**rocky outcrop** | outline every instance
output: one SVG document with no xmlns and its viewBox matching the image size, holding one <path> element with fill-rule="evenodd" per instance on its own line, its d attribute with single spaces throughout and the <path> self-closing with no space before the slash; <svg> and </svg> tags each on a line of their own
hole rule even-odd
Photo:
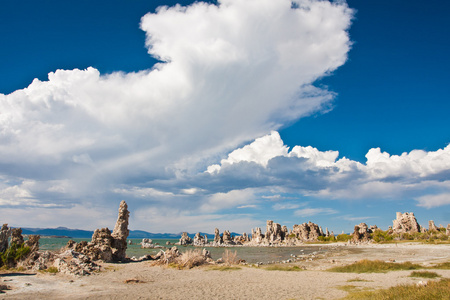
<svg viewBox="0 0 450 300">
<path fill-rule="evenodd" d="M 300 240 L 301 241 L 317 241 L 319 236 L 322 236 L 320 232 L 320 229 L 318 225 L 314 223 L 310 222 L 306 223 L 304 223 L 300 225 L 294 225 L 293 228 L 292 233 L 295 234 L 296 238 Z"/>
<path fill-rule="evenodd" d="M 202 236 L 200 232 L 198 232 L 194 237 L 194 238 L 193 242 L 194 246 L 204 246 L 207 242 L 207 236 Z"/>
<path fill-rule="evenodd" d="M 146 249 L 163 248 L 165 248 L 164 247 L 157 244 L 153 244 L 153 243 L 152 239 L 147 238 L 143 238 L 140 244 L 141 246 L 141 248 Z M 169 242 L 168 242 L 169 244 L 171 243 Z"/>
<path fill-rule="evenodd" d="M 230 231 L 226 230 L 223 232 L 222 241 L 223 239 L 223 244 L 228 245 L 234 245 L 234 243 L 230 233 Z"/>
<path fill-rule="evenodd" d="M 9 243 L 9 239 L 11 232 L 10 228 L 8 228 L 7 224 L 3 224 L 0 231 L 0 252 L 3 253 L 8 247 Z"/>
<path fill-rule="evenodd" d="M 124 200 L 120 204 L 118 218 L 114 228 L 113 234 L 108 228 L 96 229 L 90 242 L 83 241 L 78 243 L 71 240 L 67 244 L 66 249 L 81 253 L 93 261 L 100 260 L 106 262 L 117 262 L 126 260 L 127 238 L 129 234 L 128 225 L 129 212 L 127 209 L 127 204 Z"/>
<path fill-rule="evenodd" d="M 129 214 L 128 207 L 125 201 L 122 200 L 119 207 L 119 211 L 118 218 L 115 225 L 112 235 L 113 240 L 112 241 L 112 253 L 114 261 L 122 261 L 126 259 L 127 240 L 129 233 L 128 227 L 129 223 Z"/>
<path fill-rule="evenodd" d="M 241 236 L 236 236 L 234 239 L 234 243 L 238 245 L 242 245 L 248 243 L 250 240 L 247 234 L 247 233 L 244 232 Z"/>
<path fill-rule="evenodd" d="M 222 244 L 222 236 L 221 238 L 219 230 L 220 229 L 216 228 L 215 229 L 214 244 L 218 245 Z"/>
<path fill-rule="evenodd" d="M 261 228 L 257 227 L 258 228 L 252 229 L 252 234 L 251 243 L 254 244 L 261 244 L 263 242 L 264 238 L 264 236 L 261 231 Z"/>
<path fill-rule="evenodd" d="M 438 231 L 438 229 L 433 220 L 430 220 L 429 223 L 429 229 L 427 229 L 431 232 L 434 231 Z"/>
<path fill-rule="evenodd" d="M 183 232 L 180 239 L 178 243 L 180 245 L 189 245 L 193 243 L 193 240 L 189 237 L 187 232 Z"/>
<path fill-rule="evenodd" d="M 19 246 L 23 244 L 24 244 L 24 240 L 22 234 L 22 229 L 20 228 L 13 228 L 11 231 L 11 244 L 16 244 L 14 245 Z"/>
<path fill-rule="evenodd" d="M 268 243 L 280 243 L 283 239 L 284 241 L 284 232 L 282 235 L 281 225 L 277 223 L 275 223 L 271 220 L 267 220 L 266 226 L 265 241 Z"/>
<path fill-rule="evenodd" d="M 414 215 L 414 213 L 403 213 L 397 212 L 396 216 L 396 220 L 393 220 L 393 225 L 392 229 L 394 233 L 416 233 L 421 231 L 418 223 Z"/>
<path fill-rule="evenodd" d="M 359 223 L 361 224 L 355 226 L 354 228 L 354 232 L 353 232 L 351 241 L 354 243 L 367 242 L 370 240 L 370 235 L 371 231 L 368 227 L 366 223 Z"/>
<path fill-rule="evenodd" d="M 40 235 L 29 235 L 27 241 L 25 241 L 24 245 L 30 248 L 31 252 L 35 252 L 39 250 L 39 245 Z"/>
<path fill-rule="evenodd" d="M 95 263 L 91 261 L 89 257 L 78 252 L 71 250 L 66 250 L 66 251 L 58 255 L 54 258 L 53 266 L 58 268 L 59 272 L 72 275 L 91 275 L 93 272 L 100 271 L 100 266 Z"/>
</svg>

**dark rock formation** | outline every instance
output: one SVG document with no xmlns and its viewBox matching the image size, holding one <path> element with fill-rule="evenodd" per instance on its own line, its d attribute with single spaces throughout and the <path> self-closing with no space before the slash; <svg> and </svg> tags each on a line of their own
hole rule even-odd
<svg viewBox="0 0 450 300">
<path fill-rule="evenodd" d="M 416 233 L 421 231 L 420 227 L 414 215 L 414 213 L 403 213 L 397 212 L 396 216 L 396 220 L 393 220 L 393 225 L 392 229 L 394 233 Z"/>
<path fill-rule="evenodd" d="M 39 250 L 39 245 L 40 235 L 29 235 L 28 238 L 28 240 L 24 242 L 25 246 L 26 246 L 30 248 L 31 252 L 35 252 Z"/>
<path fill-rule="evenodd" d="M 16 244 L 14 245 L 19 246 L 23 244 L 24 242 L 24 240 L 22 234 L 22 229 L 20 228 L 13 228 L 11 231 L 11 244 Z"/>
<path fill-rule="evenodd" d="M 366 223 L 360 223 L 360 224 L 355 226 L 351 241 L 354 243 L 367 242 L 369 241 L 370 237 L 370 232 L 371 232 Z"/>
<path fill-rule="evenodd" d="M 9 244 L 8 241 L 11 232 L 10 228 L 8 228 L 7 224 L 3 224 L 3 225 L 0 231 L 0 252 L 4 253 L 3 252 L 7 249 Z"/>
</svg>

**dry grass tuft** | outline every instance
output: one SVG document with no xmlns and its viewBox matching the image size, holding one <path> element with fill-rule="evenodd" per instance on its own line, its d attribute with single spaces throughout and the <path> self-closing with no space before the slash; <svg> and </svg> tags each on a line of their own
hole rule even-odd
<svg viewBox="0 0 450 300">
<path fill-rule="evenodd" d="M 413 270 L 422 269 L 425 267 L 415 264 L 410 263 L 412 262 L 396 263 L 390 263 L 378 260 L 361 260 L 349 265 L 331 268 L 327 270 L 333 272 L 358 273 L 382 273 L 390 271 L 407 270 Z"/>
<path fill-rule="evenodd" d="M 239 259 L 237 257 L 237 251 L 235 251 L 233 252 L 227 249 L 226 248 L 222 256 L 222 260 L 224 264 L 229 265 L 234 265 L 239 263 Z"/>
<path fill-rule="evenodd" d="M 430 282 L 426 285 L 401 285 L 392 287 L 388 289 L 370 291 L 351 292 L 347 297 L 343 298 L 348 300 L 353 299 L 383 300 L 386 299 L 402 299 L 415 300 L 428 299 L 439 300 L 450 299 L 450 279 L 441 279 L 443 280 Z"/>
<path fill-rule="evenodd" d="M 434 272 L 424 271 L 414 271 L 408 276 L 411 277 L 429 278 L 433 278 L 440 277 L 440 275 Z"/>
<path fill-rule="evenodd" d="M 207 269 L 207 271 L 213 270 L 218 271 L 231 271 L 240 270 L 243 268 L 236 266 L 212 266 Z"/>
<path fill-rule="evenodd" d="M 265 267 L 264 270 L 273 271 L 302 271 L 304 270 L 300 267 L 295 265 L 272 265 Z"/>
<path fill-rule="evenodd" d="M 179 257 L 177 257 L 175 261 L 175 265 L 177 265 L 179 269 L 186 269 L 184 268 L 190 269 L 196 266 L 198 266 L 202 265 L 206 263 L 206 259 L 203 255 L 201 251 L 198 249 L 194 249 L 196 250 L 186 250 L 188 251 L 182 253 Z"/>
<path fill-rule="evenodd" d="M 449 270 L 450 268 L 450 261 L 447 262 L 441 263 L 440 263 L 432 267 L 429 268 L 431 269 L 444 269 Z"/>
</svg>

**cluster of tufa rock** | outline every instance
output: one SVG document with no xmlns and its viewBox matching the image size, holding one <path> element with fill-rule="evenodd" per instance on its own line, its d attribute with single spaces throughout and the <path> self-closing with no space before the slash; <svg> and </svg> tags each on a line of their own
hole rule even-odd
<svg viewBox="0 0 450 300">
<path fill-rule="evenodd" d="M 117 221 L 115 225 L 113 233 L 107 228 L 97 229 L 95 230 L 90 242 L 84 241 L 77 243 L 72 240 L 69 241 L 66 248 L 82 254 L 94 261 L 98 260 L 106 262 L 117 262 L 126 260 L 127 238 L 129 234 L 128 225 L 129 213 L 127 205 L 125 201 L 121 201 L 119 208 L 119 212 Z"/>
<path fill-rule="evenodd" d="M 393 233 L 416 233 L 421 232 L 421 228 L 412 212 L 410 213 L 406 212 L 402 214 L 401 212 L 397 212 L 396 215 L 396 220 L 393 220 L 393 225 L 392 229 Z"/>
<path fill-rule="evenodd" d="M 293 230 L 289 231 L 287 227 L 274 222 L 272 220 L 268 220 L 266 224 L 266 231 L 263 235 L 261 228 L 254 228 L 251 232 L 251 237 L 245 233 L 235 236 L 231 235 L 230 231 L 225 230 L 221 236 L 219 229 L 215 227 L 214 239 L 209 242 L 207 235 L 203 236 L 199 233 L 196 234 L 192 240 L 189 236 L 187 232 L 183 232 L 181 237 L 177 245 L 211 246 L 261 246 L 284 245 L 293 245 L 300 244 L 304 242 L 317 241 L 319 236 L 328 236 L 332 235 L 326 229 L 326 235 L 317 224 L 310 222 L 299 225 L 294 225 Z"/>
</svg>

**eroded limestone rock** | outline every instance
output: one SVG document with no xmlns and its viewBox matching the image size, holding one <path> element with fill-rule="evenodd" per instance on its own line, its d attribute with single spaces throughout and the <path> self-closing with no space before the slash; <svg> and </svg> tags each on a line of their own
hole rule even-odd
<svg viewBox="0 0 450 300">
<path fill-rule="evenodd" d="M 126 260 L 127 238 L 129 233 L 128 226 L 129 211 L 127 209 L 127 204 L 123 200 L 120 204 L 118 217 L 113 234 L 108 228 L 96 229 L 90 242 L 84 241 L 77 243 L 71 240 L 68 243 L 66 247 L 69 250 L 73 250 L 87 256 L 89 259 L 94 261 L 99 260 L 106 262 L 113 262 L 124 261 Z"/>
<path fill-rule="evenodd" d="M 193 240 L 189 237 L 187 232 L 183 232 L 179 241 L 179 244 L 182 245 L 189 245 L 193 243 Z"/>
<path fill-rule="evenodd" d="M 405 213 L 397 212 L 396 216 L 396 220 L 393 220 L 393 225 L 392 229 L 394 233 L 412 233 L 421 232 L 420 227 L 414 215 L 414 213 Z"/>
<path fill-rule="evenodd" d="M 217 245 L 223 244 L 222 243 L 223 241 L 221 235 L 220 237 L 220 232 L 218 228 L 215 228 L 214 244 Z"/>
<path fill-rule="evenodd" d="M 193 242 L 194 246 L 204 246 L 207 242 L 207 238 L 205 234 L 205 237 L 200 234 L 202 233 L 198 232 L 194 237 L 194 238 Z"/>
<path fill-rule="evenodd" d="M 22 234 L 22 229 L 20 228 L 13 228 L 11 231 L 11 244 L 16 244 L 16 246 L 19 246 L 23 244 L 24 242 L 24 240 Z"/>
<path fill-rule="evenodd" d="M 370 237 L 370 232 L 371 232 L 366 223 L 360 223 L 360 224 L 355 226 L 351 241 L 354 243 L 367 242 L 369 241 Z"/>
<path fill-rule="evenodd" d="M 295 225 L 294 224 L 292 233 L 296 235 L 297 239 L 301 240 L 302 241 L 317 241 L 319 236 L 321 236 L 320 229 L 318 225 L 314 223 L 310 222 L 306 223 L 304 223 L 300 225 Z"/>
<path fill-rule="evenodd" d="M 114 261 L 122 261 L 126 259 L 127 240 L 129 233 L 128 224 L 129 226 L 129 213 L 127 203 L 123 200 L 122 200 L 119 207 L 119 211 L 118 218 L 115 225 L 112 235 L 113 238 L 112 243 L 112 253 Z"/>
<path fill-rule="evenodd" d="M 429 223 L 429 229 L 427 229 L 431 232 L 432 231 L 438 231 L 438 229 L 433 220 L 430 220 Z"/>
</svg>

